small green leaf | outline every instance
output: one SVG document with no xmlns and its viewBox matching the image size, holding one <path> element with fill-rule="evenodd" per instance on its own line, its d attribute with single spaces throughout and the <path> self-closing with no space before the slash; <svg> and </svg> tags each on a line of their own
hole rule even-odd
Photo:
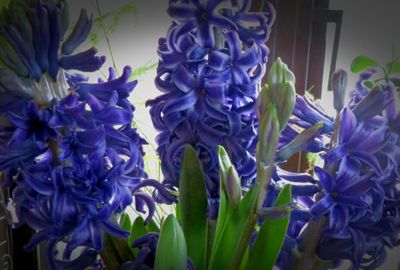
<svg viewBox="0 0 400 270">
<path fill-rule="evenodd" d="M 275 264 L 284 241 L 288 227 L 290 215 L 286 215 L 280 218 L 266 218 L 255 241 L 246 269 L 248 270 L 257 269 L 264 269 L 271 270 Z M 275 202 L 274 207 L 283 206 L 291 203 L 291 185 L 286 185 L 279 194 Z"/>
<path fill-rule="evenodd" d="M 145 235 L 148 231 L 144 223 L 144 220 L 142 216 L 138 216 L 132 225 L 131 230 L 131 235 L 128 239 L 128 243 L 132 250 L 135 256 L 137 256 L 139 251 L 139 249 L 138 248 L 134 248 L 132 247 L 133 243 L 137 238 Z"/>
<path fill-rule="evenodd" d="M 160 232 L 160 230 L 158 226 L 152 218 L 149 223 L 148 223 L 146 227 L 149 233 L 150 232 Z"/>
<path fill-rule="evenodd" d="M 176 219 L 172 213 L 166 219 L 162 227 L 157 247 L 157 251 L 155 257 L 154 270 L 187 270 L 187 249 L 184 234 L 181 227 Z"/>
<path fill-rule="evenodd" d="M 201 163 L 198 159 L 196 151 L 192 146 L 188 145 L 185 148 L 181 169 L 179 191 L 179 205 L 178 209 L 179 215 L 187 245 L 188 255 L 192 260 L 198 270 L 206 269 L 207 249 L 207 219 L 206 215 L 207 209 L 207 199 L 204 174 Z"/>
<path fill-rule="evenodd" d="M 123 215 L 121 217 L 121 225 L 124 230 L 125 228 L 125 230 L 130 232 L 131 231 L 132 223 L 128 214 L 127 213 L 123 213 Z"/>
<path fill-rule="evenodd" d="M 378 63 L 374 60 L 370 58 L 367 56 L 357 56 L 353 61 L 351 65 L 351 70 L 353 73 L 357 73 L 362 71 L 370 67 L 373 67 L 378 66 Z"/>
<path fill-rule="evenodd" d="M 373 82 L 369 81 L 364 81 L 363 83 L 368 89 L 372 89 L 374 86 Z"/>
<path fill-rule="evenodd" d="M 398 73 L 400 73 L 400 61 L 395 61 L 387 64 L 387 69 L 389 74 Z"/>
</svg>

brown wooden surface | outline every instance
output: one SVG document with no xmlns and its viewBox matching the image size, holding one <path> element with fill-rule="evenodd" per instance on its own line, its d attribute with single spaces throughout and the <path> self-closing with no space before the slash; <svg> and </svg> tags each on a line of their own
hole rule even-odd
<svg viewBox="0 0 400 270">
<path fill-rule="evenodd" d="M 321 97 L 325 55 L 326 41 L 326 23 L 313 21 L 313 13 L 316 8 L 329 8 L 329 0 L 269 0 L 274 5 L 276 12 L 276 18 L 269 41 L 266 43 L 270 49 L 269 61 L 267 65 L 267 71 L 274 60 L 279 57 L 285 62 L 294 73 L 296 77 L 296 92 L 299 94 L 304 94 L 306 90 L 312 89 L 310 92 L 317 98 Z M 305 171 L 308 167 L 306 156 L 303 152 L 291 158 L 285 165 L 285 169 L 292 171 Z M 252 7 L 254 11 L 265 10 L 265 0 L 253 0 Z M 266 83 L 266 76 L 262 81 Z"/>
</svg>

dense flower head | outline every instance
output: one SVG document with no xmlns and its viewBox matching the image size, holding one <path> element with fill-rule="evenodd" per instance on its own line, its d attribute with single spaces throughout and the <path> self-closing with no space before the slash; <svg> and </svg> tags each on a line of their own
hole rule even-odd
<svg viewBox="0 0 400 270">
<path fill-rule="evenodd" d="M 301 113 L 295 109 L 296 121 L 290 121 L 287 128 L 294 124 L 304 126 L 315 121 L 323 121 L 324 127 L 321 131 L 323 135 L 327 136 L 330 143 L 318 149 L 323 161 L 323 167 L 314 166 L 314 175 L 289 173 L 278 168 L 274 174 L 270 192 L 269 205 L 276 196 L 275 189 L 288 182 L 293 185 L 294 201 L 297 207 L 292 211 L 288 234 L 278 264 L 281 269 L 292 269 L 296 260 L 293 251 L 297 249 L 301 257 L 302 247 L 308 243 L 302 243 L 303 234 L 310 222 L 323 222 L 321 237 L 317 246 L 317 253 L 320 258 L 331 262 L 331 267 L 337 267 L 344 260 L 351 260 L 351 269 L 376 269 L 385 261 L 387 248 L 392 248 L 400 244 L 398 236 L 400 220 L 398 213 L 400 205 L 399 197 L 399 127 L 398 118 L 400 107 L 400 96 L 394 85 L 390 82 L 370 88 L 366 87 L 362 82 L 370 77 L 375 71 L 369 70 L 361 74 L 354 91 L 350 92 L 350 102 L 340 112 L 337 118 L 338 124 L 334 129 L 333 119 L 315 111 L 315 107 L 309 101 L 296 103 L 296 108 L 304 107 Z M 282 135 L 288 134 L 287 129 Z"/>
<path fill-rule="evenodd" d="M 56 245 L 60 242 L 67 243 L 62 257 L 68 261 L 73 251 L 78 247 L 87 247 L 99 253 L 103 245 L 102 232 L 125 238 L 130 233 L 121 229 L 116 223 L 116 214 L 121 213 L 134 201 L 138 212 L 148 212 L 147 222 L 154 214 L 154 202 L 150 195 L 139 190 L 145 186 L 157 186 L 153 180 L 143 181 L 147 176 L 144 169 L 142 145 L 146 143 L 132 126 L 134 106 L 126 99 L 137 83 L 129 82 L 130 68 L 126 67 L 122 76 L 117 78 L 114 70 L 110 69 L 109 79 L 95 84 L 80 83 L 69 89 L 70 94 L 59 100 L 54 98 L 47 106 L 39 106 L 34 99 L 27 100 L 20 112 L 11 112 L 6 115 L 12 128 L 7 142 L 0 151 L 1 160 L 0 169 L 5 172 L 7 183 L 14 187 L 12 196 L 20 224 L 25 223 L 37 231 L 26 247 L 32 250 L 39 242 L 46 241 L 49 263 L 54 266 L 62 262 L 53 259 L 56 253 Z M 167 196 L 165 191 L 159 192 Z"/>
<path fill-rule="evenodd" d="M 216 146 L 223 145 L 228 151 L 243 181 L 243 185 L 248 186 L 255 177 L 255 152 L 257 121 L 254 111 L 261 78 L 264 72 L 268 54 L 268 49 L 265 45 L 274 16 L 272 6 L 267 17 L 259 13 L 255 14 L 249 12 L 250 1 L 218 1 L 214 0 L 202 1 L 195 0 L 185 1 L 170 0 L 168 12 L 174 21 L 168 32 L 167 38 L 160 38 L 158 52 L 160 60 L 155 81 L 157 87 L 163 94 L 155 99 L 147 101 L 155 128 L 160 132 L 157 138 L 158 150 L 161 161 L 164 178 L 163 184 L 171 190 L 179 186 L 179 172 L 184 144 L 192 144 L 197 151 L 206 173 L 206 183 L 210 201 L 209 215 L 215 217 L 217 212 L 214 208 L 218 205 L 219 177 Z"/>
<path fill-rule="evenodd" d="M 110 67 L 108 79 L 89 84 L 87 76 L 77 73 L 68 73 L 69 69 L 86 72 L 98 70 L 105 61 L 103 56 L 96 56 L 97 50 L 93 48 L 73 54 L 88 36 L 93 20 L 83 9 L 74 27 L 69 31 L 69 16 L 66 1 L 17 1 L 10 2 L 9 7 L 2 12 L 2 21 L 0 25 L 0 56 L 3 67 L 0 72 L 0 115 L 1 133 L 0 166 L 6 186 L 12 187 L 12 197 L 19 224 L 27 224 L 37 232 L 25 247 L 32 250 L 38 243 L 45 241 L 49 267 L 56 269 L 69 268 L 82 269 L 94 262 L 103 245 L 103 233 L 124 237 L 130 235 L 116 224 L 118 214 L 134 202 L 137 210 L 148 214 L 147 223 L 154 213 L 155 204 L 151 196 L 139 189 L 146 186 L 161 187 L 154 184 L 153 180 L 143 181 L 147 176 L 144 170 L 142 145 L 146 143 L 132 126 L 134 107 L 128 99 L 138 81 L 130 81 L 131 67 L 125 67 L 122 75 L 118 77 L 114 69 Z M 78 259 L 70 260 L 72 252 L 78 247 L 86 249 Z M 60 242 L 65 244 L 61 257 L 57 256 Z M 167 191 L 161 190 L 160 194 L 168 197 Z"/>
</svg>

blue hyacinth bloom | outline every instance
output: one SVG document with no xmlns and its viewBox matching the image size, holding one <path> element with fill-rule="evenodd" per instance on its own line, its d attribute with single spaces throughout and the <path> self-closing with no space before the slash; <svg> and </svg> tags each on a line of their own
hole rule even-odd
<svg viewBox="0 0 400 270">
<path fill-rule="evenodd" d="M 163 185 L 170 189 L 176 189 L 179 185 L 179 174 L 183 148 L 187 143 L 194 146 L 203 165 L 210 204 L 208 211 L 210 217 L 215 218 L 218 212 L 219 182 L 218 161 L 216 147 L 221 144 L 226 148 L 242 179 L 243 186 L 251 186 L 256 172 L 255 155 L 257 120 L 254 111 L 261 78 L 264 73 L 268 50 L 265 45 L 273 19 L 260 14 L 250 16 L 248 0 L 239 7 L 238 3 L 226 1 L 170 1 L 168 11 L 174 22 L 168 31 L 167 37 L 160 39 L 158 52 L 160 60 L 155 81 L 157 88 L 164 93 L 155 99 L 147 101 L 154 126 L 160 132 L 156 139 L 164 178 Z M 175 200 L 167 200 L 163 202 L 170 203 Z"/>
</svg>

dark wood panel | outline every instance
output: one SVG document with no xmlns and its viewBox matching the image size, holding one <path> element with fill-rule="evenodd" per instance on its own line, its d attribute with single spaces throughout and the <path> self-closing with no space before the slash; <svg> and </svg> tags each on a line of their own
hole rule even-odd
<svg viewBox="0 0 400 270">
<path fill-rule="evenodd" d="M 269 0 L 274 5 L 276 12 L 276 19 L 269 39 L 267 43 L 270 50 L 269 61 L 267 65 L 267 72 L 275 59 L 279 57 L 289 66 L 296 76 L 296 92 L 301 95 L 311 88 L 311 93 L 318 99 L 321 95 L 324 67 L 326 40 L 326 23 L 319 21 L 313 21 L 314 9 L 329 8 L 329 0 Z M 285 165 L 285 169 L 292 171 L 305 171 L 308 167 L 306 155 L 304 152 L 291 158 Z M 261 10 L 266 11 L 265 6 L 266 0 L 252 0 L 252 6 L 253 10 Z M 265 77 L 262 82 L 265 83 L 267 78 Z"/>
</svg>

